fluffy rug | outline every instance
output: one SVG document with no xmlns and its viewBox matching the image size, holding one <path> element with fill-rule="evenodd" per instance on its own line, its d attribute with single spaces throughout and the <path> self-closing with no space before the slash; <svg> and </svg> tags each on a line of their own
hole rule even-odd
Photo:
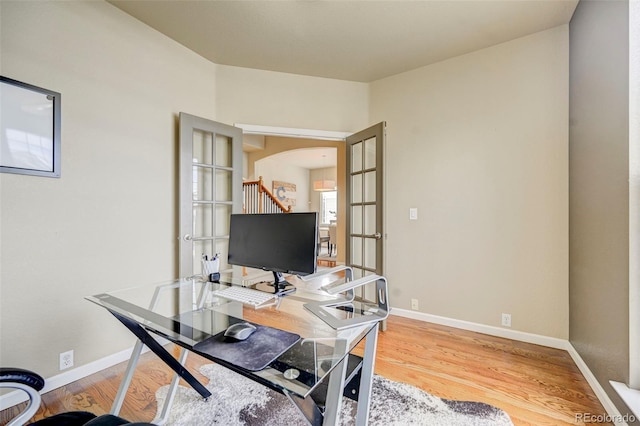
<svg viewBox="0 0 640 426">
<path fill-rule="evenodd" d="M 225 368 L 215 364 L 204 365 L 200 370 L 203 375 L 209 378 L 210 382 L 207 387 L 213 394 L 206 403 L 193 389 L 179 386 L 167 425 L 175 426 L 234 425 L 306 425 L 304 421 L 286 397 Z M 426 425 L 467 426 L 512 425 L 510 418 L 505 412 L 497 408 L 483 403 L 446 400 L 431 395 L 413 386 L 392 381 L 376 375 L 374 377 L 370 411 L 369 425 Z M 344 397 L 341 415 L 341 425 L 351 425 L 355 423 L 355 402 Z M 164 402 L 169 386 L 164 386 L 157 391 L 156 396 L 159 406 Z"/>
</svg>

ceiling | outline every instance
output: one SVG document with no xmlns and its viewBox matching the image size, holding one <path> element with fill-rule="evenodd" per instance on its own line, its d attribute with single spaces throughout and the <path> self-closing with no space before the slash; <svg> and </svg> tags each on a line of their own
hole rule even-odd
<svg viewBox="0 0 640 426">
<path fill-rule="evenodd" d="M 568 23 L 579 0 L 399 0 L 377 1 L 353 0 L 331 1 L 266 1 L 174 0 L 170 1 L 108 0 L 112 4 L 211 61 L 218 64 L 361 82 L 373 81 L 557 26 Z"/>
</svg>

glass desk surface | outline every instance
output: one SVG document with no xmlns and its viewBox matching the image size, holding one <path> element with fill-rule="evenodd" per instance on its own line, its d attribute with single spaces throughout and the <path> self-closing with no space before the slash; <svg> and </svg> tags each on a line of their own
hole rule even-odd
<svg viewBox="0 0 640 426">
<path fill-rule="evenodd" d="M 296 292 L 277 298 L 276 303 L 265 307 L 256 308 L 215 296 L 211 291 L 228 287 L 230 282 L 241 282 L 223 273 L 219 283 L 204 281 L 199 277 L 177 280 L 162 284 L 145 285 L 94 295 L 87 299 L 117 314 L 134 321 L 146 329 L 190 350 L 274 388 L 294 393 L 304 398 L 308 396 L 334 367 L 351 352 L 354 348 L 377 324 L 371 323 L 356 326 L 336 331 L 302 305 L 309 302 L 331 300 L 336 298 L 319 289 L 319 285 L 313 285 L 293 277 L 287 279 L 297 287 Z M 229 362 L 199 351 L 198 344 L 220 335 L 232 324 L 241 320 L 300 335 L 300 340 L 268 364 L 266 368 L 256 371 L 245 370 Z M 334 315 L 349 317 L 367 309 L 354 309 L 349 312 L 336 309 Z"/>
</svg>

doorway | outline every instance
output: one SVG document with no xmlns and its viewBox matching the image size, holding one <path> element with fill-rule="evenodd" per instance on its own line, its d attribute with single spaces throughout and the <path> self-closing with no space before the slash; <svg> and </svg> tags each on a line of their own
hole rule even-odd
<svg viewBox="0 0 640 426">
<path fill-rule="evenodd" d="M 255 161 L 277 153 L 320 146 L 332 146 L 337 148 L 337 180 L 338 198 L 337 221 L 337 244 L 345 250 L 338 250 L 337 260 L 341 263 L 355 267 L 356 277 L 373 274 L 384 275 L 384 267 L 384 154 L 386 123 L 382 122 L 354 134 L 333 132 L 311 131 L 296 129 L 270 128 L 262 126 L 254 126 L 248 133 L 262 135 L 261 149 L 257 149 L 253 146 L 245 159 L 247 164 L 247 173 L 255 172 Z M 249 125 L 235 125 L 247 132 Z M 315 133 L 323 135 L 314 139 L 311 135 Z M 300 135 L 311 136 L 303 139 Z M 262 127 L 262 132 L 255 128 Z"/>
<path fill-rule="evenodd" d="M 262 135 L 258 140 L 254 135 L 250 135 L 249 142 L 244 144 L 244 166 L 243 178 L 250 181 L 257 180 L 262 176 L 266 186 L 272 190 L 274 182 L 296 184 L 295 205 L 292 205 L 292 212 L 315 211 L 321 213 L 322 205 L 322 191 L 316 191 L 313 186 L 321 181 L 334 181 L 337 207 L 335 213 L 336 237 L 335 248 L 345 247 L 346 241 L 346 147 L 344 140 L 333 140 L 306 138 L 299 138 Z M 335 262 L 345 263 L 344 249 L 336 253 Z M 321 214 L 320 228 L 328 233 L 328 227 L 331 222 L 323 223 Z M 291 164 L 295 163 L 297 167 L 282 167 L 282 164 Z M 322 253 L 327 252 L 327 246 L 325 241 Z"/>
</svg>

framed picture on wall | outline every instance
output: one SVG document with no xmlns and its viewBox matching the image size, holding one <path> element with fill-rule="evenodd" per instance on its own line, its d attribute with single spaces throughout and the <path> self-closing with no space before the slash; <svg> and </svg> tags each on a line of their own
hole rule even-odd
<svg viewBox="0 0 640 426">
<path fill-rule="evenodd" d="M 55 92 L 5 77 L 0 75 L 0 172 L 50 177 L 60 177 L 61 155 L 61 93 Z"/>
<path fill-rule="evenodd" d="M 282 181 L 272 181 L 273 193 L 278 200 L 285 206 L 289 206 L 296 207 L 296 184 Z"/>
</svg>

